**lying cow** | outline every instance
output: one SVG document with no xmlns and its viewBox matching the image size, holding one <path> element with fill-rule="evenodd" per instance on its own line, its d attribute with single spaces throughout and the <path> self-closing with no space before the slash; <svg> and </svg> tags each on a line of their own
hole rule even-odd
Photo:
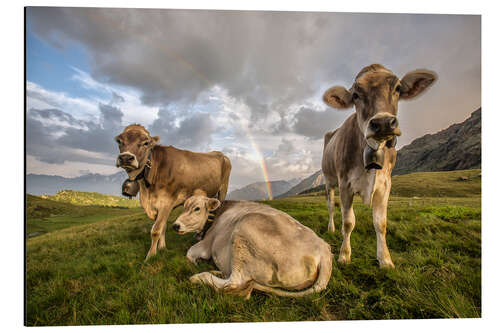
<svg viewBox="0 0 500 333">
<path fill-rule="evenodd" d="M 183 204 L 186 199 L 193 195 L 217 196 L 218 200 L 224 200 L 227 192 L 231 166 L 230 160 L 220 152 L 197 153 L 168 146 L 158 146 L 159 136 L 151 137 L 148 131 L 141 125 L 135 124 L 126 127 L 124 131 L 115 138 L 120 150 L 117 160 L 116 165 L 126 170 L 130 180 L 139 185 L 140 202 L 149 218 L 155 220 L 151 233 L 152 243 L 145 260 L 156 254 L 157 249 L 165 248 L 165 225 L 172 209 Z"/>
<path fill-rule="evenodd" d="M 325 134 L 322 168 L 325 178 L 329 212 L 329 231 L 334 232 L 333 212 L 334 208 L 334 186 L 339 185 L 342 217 L 342 228 L 343 240 L 338 261 L 342 263 L 349 263 L 351 254 L 350 236 L 355 224 L 355 218 L 353 208 L 353 194 L 360 194 L 364 202 L 373 206 L 373 221 L 377 238 L 377 258 L 381 267 L 394 267 L 386 243 L 386 221 L 388 200 L 391 187 L 391 173 L 396 161 L 395 138 L 401 134 L 397 119 L 398 101 L 411 99 L 421 94 L 435 82 L 437 76 L 434 72 L 426 70 L 417 70 L 409 72 L 400 81 L 392 72 L 381 65 L 375 64 L 364 68 L 356 77 L 353 86 L 348 90 L 340 86 L 334 86 L 324 93 L 323 99 L 326 104 L 337 109 L 347 109 L 355 105 L 355 112 L 336 130 Z"/>
<path fill-rule="evenodd" d="M 212 259 L 221 272 L 203 272 L 190 277 L 190 282 L 207 284 L 216 290 L 237 294 L 249 298 L 253 289 L 282 296 L 297 297 L 307 295 L 325 289 L 329 281 L 332 268 L 332 256 L 330 246 L 312 231 L 285 213 L 266 205 L 247 201 L 225 201 L 221 204 L 218 199 L 210 199 L 204 196 L 193 196 L 184 202 L 184 211 L 173 224 L 173 228 L 180 234 L 207 230 L 204 238 L 188 250 L 187 257 L 194 264 L 200 259 Z M 208 224 L 209 214 L 214 214 L 212 225 Z"/>
</svg>

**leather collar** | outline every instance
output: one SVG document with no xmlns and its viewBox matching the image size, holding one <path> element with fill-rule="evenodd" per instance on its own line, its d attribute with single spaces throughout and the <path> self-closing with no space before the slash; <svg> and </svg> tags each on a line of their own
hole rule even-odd
<svg viewBox="0 0 500 333">
<path fill-rule="evenodd" d="M 152 167 L 151 157 L 152 153 L 154 147 L 149 150 L 149 151 L 145 166 L 144 167 L 142 171 L 135 177 L 135 181 L 142 179 L 144 179 L 144 180 L 146 187 L 149 187 L 151 184 L 147 181 L 150 170 Z"/>
<path fill-rule="evenodd" d="M 205 236 L 208 230 L 213 226 L 215 222 L 216 210 L 212 212 L 209 212 L 208 217 L 203 229 L 200 233 L 196 234 L 196 238 L 199 240 L 202 240 Z"/>
</svg>

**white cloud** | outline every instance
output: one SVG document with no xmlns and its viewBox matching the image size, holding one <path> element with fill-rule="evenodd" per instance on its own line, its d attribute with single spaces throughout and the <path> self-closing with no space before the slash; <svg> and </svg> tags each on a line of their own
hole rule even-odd
<svg viewBox="0 0 500 333">
<path fill-rule="evenodd" d="M 31 81 L 27 81 L 26 87 L 27 103 L 27 109 L 35 108 L 38 109 L 45 109 L 52 108 L 70 110 L 74 116 L 89 120 L 98 115 L 99 111 L 98 106 L 98 101 L 81 98 L 72 97 L 67 94 L 68 93 L 51 91 L 46 89 Z"/>
<path fill-rule="evenodd" d="M 123 120 L 124 124 L 137 123 L 147 126 L 151 124 L 157 117 L 159 108 L 144 105 L 141 101 L 141 94 L 136 90 L 129 88 L 116 85 L 106 84 L 100 82 L 94 79 L 90 74 L 75 67 L 70 67 L 76 72 L 72 77 L 72 79 L 80 83 L 83 88 L 98 93 L 106 92 L 110 97 L 109 101 L 99 100 L 97 101 L 103 103 L 111 102 L 119 106 L 124 115 Z M 118 100 L 113 100 L 113 93 L 114 93 L 122 98 Z"/>
</svg>

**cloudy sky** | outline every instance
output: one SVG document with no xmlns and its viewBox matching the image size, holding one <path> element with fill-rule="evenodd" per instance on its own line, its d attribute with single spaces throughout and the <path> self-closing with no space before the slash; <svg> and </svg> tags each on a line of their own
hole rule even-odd
<svg viewBox="0 0 500 333">
<path fill-rule="evenodd" d="M 234 189 L 263 179 L 261 160 L 264 159 L 271 180 L 289 179 L 308 176 L 320 168 L 323 136 L 326 131 L 337 128 L 354 110 L 336 111 L 325 106 L 321 100 L 322 93 L 333 84 L 350 87 L 360 68 L 373 63 L 382 63 L 400 77 L 414 68 L 428 68 L 439 73 L 439 80 L 424 97 L 400 105 L 399 118 L 403 134 L 398 143 L 398 148 L 427 133 L 432 133 L 463 120 L 481 105 L 481 22 L 479 16 L 444 15 L 223 11 L 133 9 L 28 8 L 27 13 L 27 87 L 26 145 L 27 153 L 27 172 L 72 177 L 90 172 L 108 174 L 117 172 L 114 162 L 118 150 L 113 139 L 126 125 L 136 122 L 143 124 L 152 134 L 161 136 L 161 144 L 196 151 L 221 150 L 229 157 L 233 165 L 229 188 Z"/>
</svg>

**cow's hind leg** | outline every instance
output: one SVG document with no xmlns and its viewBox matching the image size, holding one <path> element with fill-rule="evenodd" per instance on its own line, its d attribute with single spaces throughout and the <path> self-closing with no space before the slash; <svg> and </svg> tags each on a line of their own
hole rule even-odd
<svg viewBox="0 0 500 333">
<path fill-rule="evenodd" d="M 386 188 L 375 192 L 373 198 L 373 222 L 376 233 L 377 241 L 377 257 L 379 264 L 381 268 L 393 268 L 394 266 L 386 242 L 387 209 L 388 200 L 390 191 L 390 178 L 389 183 Z"/>
<path fill-rule="evenodd" d="M 171 212 L 173 206 L 173 202 L 169 201 L 169 202 L 164 203 L 162 208 L 158 212 L 157 217 L 153 226 L 151 230 L 151 246 L 146 257 L 146 261 L 151 257 L 155 255 L 157 251 L 158 245 L 161 235 L 164 235 L 167 220 Z M 165 242 L 163 241 L 163 247 Z"/>
<path fill-rule="evenodd" d="M 242 275 L 236 272 L 232 272 L 232 273 L 228 279 L 221 278 L 215 275 L 210 272 L 205 272 L 197 274 L 190 277 L 190 282 L 195 283 L 208 285 L 217 291 L 222 291 L 227 293 L 236 294 L 244 297 L 248 299 L 250 297 L 252 290 L 252 285 L 251 280 L 247 278 L 243 278 Z"/>
<path fill-rule="evenodd" d="M 335 230 L 334 219 L 334 211 L 335 207 L 334 196 L 334 188 L 332 185 L 331 187 L 329 183 L 326 183 L 325 185 L 327 197 L 327 201 L 329 212 L 329 216 L 328 231 L 332 232 L 333 234 Z"/>
<path fill-rule="evenodd" d="M 350 263 L 351 252 L 350 237 L 355 225 L 355 217 L 353 207 L 353 197 L 354 195 L 350 189 L 346 188 L 340 188 L 341 209 L 342 215 L 342 231 L 343 239 L 338 260 L 339 263 L 347 264 Z"/>
</svg>

